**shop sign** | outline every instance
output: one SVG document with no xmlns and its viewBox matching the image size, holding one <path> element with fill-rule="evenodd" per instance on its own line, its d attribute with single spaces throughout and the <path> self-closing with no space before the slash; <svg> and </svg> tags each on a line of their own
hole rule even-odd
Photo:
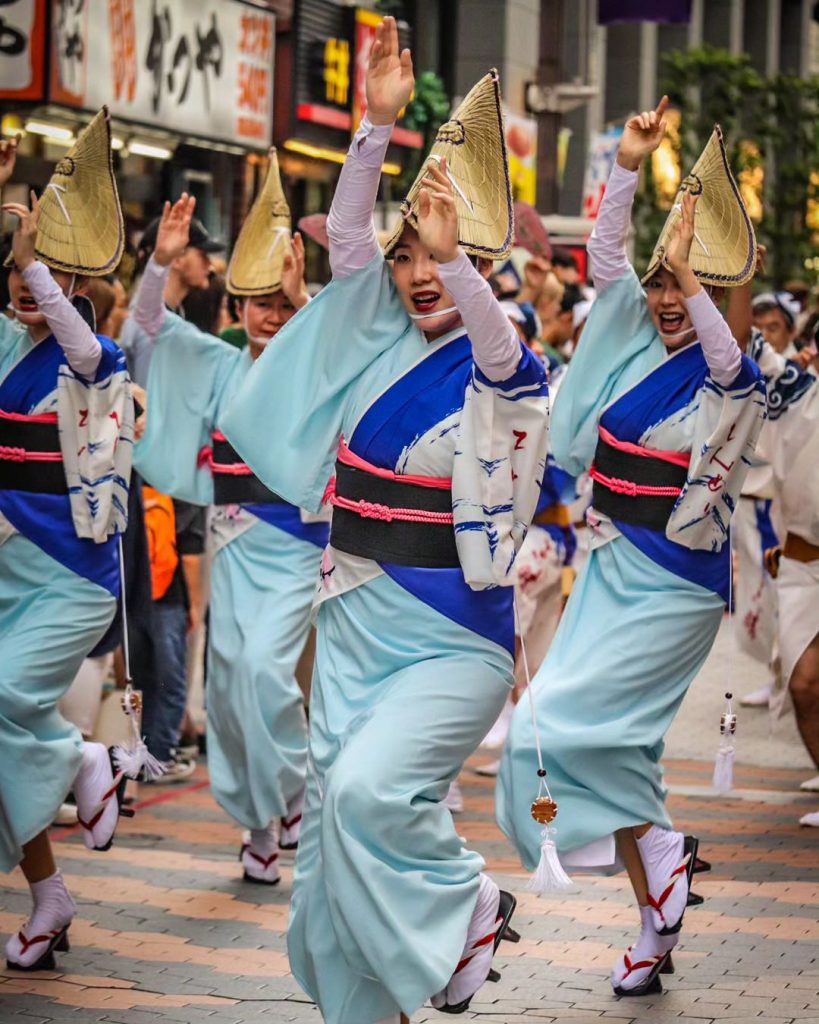
<svg viewBox="0 0 819 1024">
<path fill-rule="evenodd" d="M 107 103 L 113 115 L 133 122 L 255 148 L 266 148 L 271 142 L 275 15 L 238 0 L 53 0 L 51 101 L 93 110 Z"/>
<path fill-rule="evenodd" d="M 594 135 L 589 151 L 582 202 L 582 216 L 596 220 L 605 191 L 606 184 L 613 167 L 623 129 L 619 128 Z"/>
<path fill-rule="evenodd" d="M 0 4 L 0 97 L 20 99 L 42 99 L 44 95 L 45 0 L 3 0 Z"/>
<path fill-rule="evenodd" d="M 537 123 L 533 117 L 518 115 L 505 110 L 504 115 L 504 129 L 513 199 L 534 206 L 536 202 L 537 160 Z"/>
<path fill-rule="evenodd" d="M 344 8 L 328 0 L 301 0 L 297 8 L 295 28 L 296 40 L 295 73 L 295 109 L 297 119 L 348 133 L 355 132 L 366 109 L 366 72 L 377 29 L 384 17 L 369 10 Z M 392 142 L 398 145 L 419 148 L 424 143 L 422 134 L 399 126 L 394 129 Z M 408 44 L 409 39 L 401 38 L 402 45 Z"/>
</svg>

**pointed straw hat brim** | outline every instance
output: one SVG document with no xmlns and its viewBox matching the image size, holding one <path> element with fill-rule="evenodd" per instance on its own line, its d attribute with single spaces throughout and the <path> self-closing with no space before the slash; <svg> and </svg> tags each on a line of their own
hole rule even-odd
<svg viewBox="0 0 819 1024">
<path fill-rule="evenodd" d="M 103 108 L 82 132 L 74 145 L 59 162 L 40 200 L 40 214 L 35 249 L 38 259 L 53 269 L 89 276 L 100 276 L 113 272 L 121 261 L 124 245 L 124 225 L 113 168 L 110 140 L 110 126 L 107 108 Z"/>
<path fill-rule="evenodd" d="M 647 282 L 665 262 L 668 243 L 680 218 L 680 206 L 683 194 L 688 191 L 699 196 L 695 216 L 695 233 L 689 257 L 690 268 L 702 283 L 722 287 L 735 287 L 747 283 L 754 275 L 757 255 L 754 229 L 729 166 L 720 127 L 715 125 L 713 133 L 690 173 L 681 184 L 672 210 L 665 223 L 642 281 Z"/>
<path fill-rule="evenodd" d="M 512 249 L 514 232 L 511 187 L 503 125 L 498 73 L 493 69 L 476 84 L 446 123 L 441 126 L 428 156 L 401 206 L 402 214 L 390 233 L 385 246 L 385 255 L 390 256 L 407 224 L 417 227 L 419 197 L 429 163 L 446 157 L 448 175 L 454 188 L 458 218 L 459 243 L 468 254 L 494 260 L 505 259 Z"/>
<path fill-rule="evenodd" d="M 270 162 L 264 183 L 243 224 L 233 250 L 226 276 L 226 289 L 232 294 L 238 296 L 251 296 L 271 293 L 281 288 L 285 257 L 292 252 L 291 237 L 291 214 L 283 191 L 276 152 L 274 147 L 270 152 Z"/>
</svg>

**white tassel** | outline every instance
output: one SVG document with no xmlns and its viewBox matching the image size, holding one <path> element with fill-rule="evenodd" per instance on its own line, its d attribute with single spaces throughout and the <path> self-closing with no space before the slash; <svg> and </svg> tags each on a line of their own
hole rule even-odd
<svg viewBox="0 0 819 1024">
<path fill-rule="evenodd" d="M 717 793 L 725 794 L 733 790 L 733 771 L 735 750 L 733 745 L 721 746 L 717 753 L 715 761 L 712 783 L 714 789 Z"/>
<path fill-rule="evenodd" d="M 574 889 L 574 884 L 561 865 L 554 842 L 552 829 L 547 826 L 541 832 L 541 854 L 538 866 L 527 886 L 527 890 L 535 893 L 540 896 L 567 892 Z"/>
<path fill-rule="evenodd" d="M 118 770 L 130 778 L 148 781 L 158 778 L 165 774 L 165 766 L 150 753 L 140 733 L 139 722 L 142 704 L 140 696 L 129 683 L 123 692 L 121 704 L 129 723 L 130 738 L 127 745 L 123 744 L 116 745 L 112 752 L 114 762 Z"/>
<path fill-rule="evenodd" d="M 165 769 L 162 763 L 151 754 L 141 737 L 133 747 L 118 745 L 113 748 L 113 759 L 117 768 L 130 778 L 148 781 L 158 778 L 165 774 Z"/>
<path fill-rule="evenodd" d="M 720 719 L 720 745 L 716 755 L 712 783 L 714 790 L 720 794 L 726 794 L 733 789 L 733 771 L 735 751 L 733 739 L 736 732 L 737 718 L 732 709 L 732 693 L 726 693 L 726 709 Z"/>
</svg>

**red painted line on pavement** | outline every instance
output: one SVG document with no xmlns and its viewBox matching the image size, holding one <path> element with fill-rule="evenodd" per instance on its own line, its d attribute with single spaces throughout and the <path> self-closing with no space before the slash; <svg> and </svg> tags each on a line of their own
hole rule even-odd
<svg viewBox="0 0 819 1024">
<path fill-rule="evenodd" d="M 209 778 L 177 789 L 162 793 L 132 805 L 132 809 L 136 811 L 167 802 L 189 793 L 195 792 L 209 786 Z M 58 841 L 75 833 L 80 825 L 72 825 L 49 833 L 49 838 L 53 841 Z"/>
</svg>

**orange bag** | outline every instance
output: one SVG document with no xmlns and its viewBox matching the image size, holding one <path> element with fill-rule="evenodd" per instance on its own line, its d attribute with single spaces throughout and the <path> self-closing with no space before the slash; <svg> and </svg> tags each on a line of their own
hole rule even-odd
<svg viewBox="0 0 819 1024">
<path fill-rule="evenodd" d="M 158 600 L 166 594 L 170 586 L 179 563 L 179 558 L 176 545 L 175 513 L 172 499 L 146 484 L 143 487 L 144 514 L 149 553 L 153 600 Z"/>
</svg>

